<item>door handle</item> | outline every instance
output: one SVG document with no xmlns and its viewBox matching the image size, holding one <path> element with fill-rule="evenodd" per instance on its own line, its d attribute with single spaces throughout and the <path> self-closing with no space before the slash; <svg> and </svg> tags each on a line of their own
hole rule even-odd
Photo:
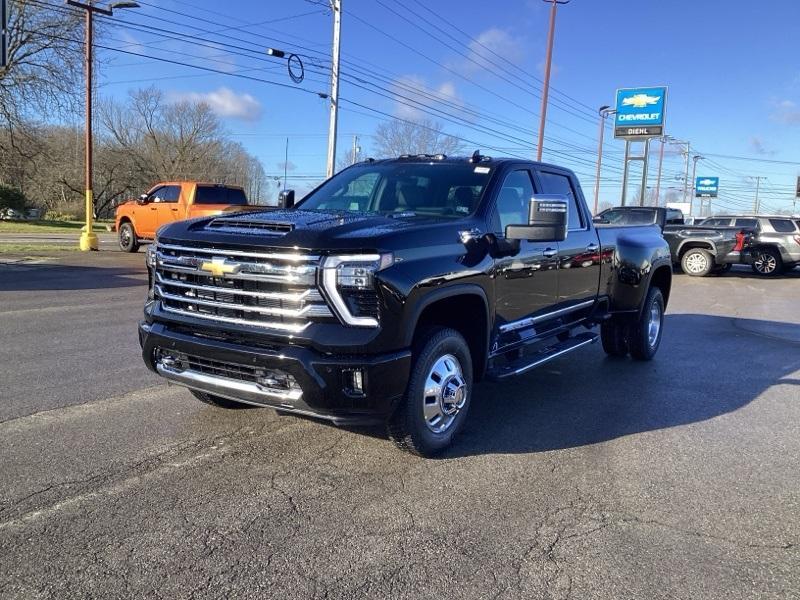
<svg viewBox="0 0 800 600">
<path fill-rule="evenodd" d="M 546 248 L 543 252 L 543 256 L 547 258 L 555 257 L 558 253 L 558 249 Z"/>
<path fill-rule="evenodd" d="M 157 210 L 157 207 L 154 206 L 149 209 L 154 211 Z"/>
<path fill-rule="evenodd" d="M 586 248 L 586 251 L 591 252 L 595 252 L 599 250 L 599 245 L 594 243 L 590 243 Z"/>
<path fill-rule="evenodd" d="M 176 208 L 171 208 L 171 211 L 176 212 L 178 212 L 178 209 Z"/>
</svg>

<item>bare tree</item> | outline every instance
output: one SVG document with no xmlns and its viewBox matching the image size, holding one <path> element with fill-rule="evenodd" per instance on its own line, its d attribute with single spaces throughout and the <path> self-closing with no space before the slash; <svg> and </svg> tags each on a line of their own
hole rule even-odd
<svg viewBox="0 0 800 600">
<path fill-rule="evenodd" d="M 47 7 L 43 3 L 30 0 L 15 0 L 8 3 L 8 65 L 0 70 L 0 125 L 11 135 L 10 142 L 16 144 L 16 137 L 25 134 L 24 124 L 35 120 L 36 116 L 44 114 L 51 115 L 61 114 L 73 108 L 79 86 L 82 64 L 80 15 L 65 12 L 61 7 Z"/>
<path fill-rule="evenodd" d="M 392 157 L 404 154 L 440 154 L 453 155 L 463 151 L 463 144 L 458 138 L 444 133 L 442 126 L 438 122 L 428 119 L 413 121 L 394 119 L 394 120 L 382 123 L 377 127 L 374 136 L 374 147 L 378 157 Z"/>
</svg>

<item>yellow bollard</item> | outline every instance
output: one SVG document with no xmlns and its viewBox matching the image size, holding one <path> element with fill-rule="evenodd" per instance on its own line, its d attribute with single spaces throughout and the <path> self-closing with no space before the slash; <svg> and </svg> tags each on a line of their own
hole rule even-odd
<svg viewBox="0 0 800 600">
<path fill-rule="evenodd" d="M 86 224 L 82 229 L 79 241 L 79 247 L 81 251 L 97 251 L 99 248 L 99 244 L 97 236 L 93 231 L 93 194 L 92 190 L 86 190 Z"/>
</svg>

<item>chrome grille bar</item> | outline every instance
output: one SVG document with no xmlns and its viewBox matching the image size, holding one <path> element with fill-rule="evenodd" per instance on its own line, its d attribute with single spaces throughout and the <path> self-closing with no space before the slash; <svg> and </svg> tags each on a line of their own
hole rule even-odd
<svg viewBox="0 0 800 600">
<path fill-rule="evenodd" d="M 252 326 L 285 334 L 300 333 L 315 319 L 334 319 L 334 315 L 317 287 L 319 256 L 288 252 L 253 251 L 173 244 L 157 243 L 155 250 L 156 261 L 153 291 L 165 311 L 178 315 L 203 319 L 220 323 Z"/>
</svg>

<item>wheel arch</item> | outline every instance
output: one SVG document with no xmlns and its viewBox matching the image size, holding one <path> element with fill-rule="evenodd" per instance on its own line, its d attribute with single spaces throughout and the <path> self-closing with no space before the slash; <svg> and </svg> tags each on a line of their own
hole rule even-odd
<svg viewBox="0 0 800 600">
<path fill-rule="evenodd" d="M 694 248 L 708 250 L 714 257 L 717 253 L 716 246 L 712 241 L 686 240 L 679 245 L 677 252 L 678 261 L 680 261 L 685 253 Z"/>
<path fill-rule="evenodd" d="M 490 319 L 488 297 L 481 286 L 473 284 L 463 284 L 440 289 L 426 295 L 416 306 L 410 319 L 406 334 L 406 344 L 411 347 L 419 340 L 419 335 L 431 326 L 438 325 L 455 329 L 464 337 L 469 347 L 473 363 L 474 378 L 477 382 L 485 374 L 489 345 Z"/>
</svg>

